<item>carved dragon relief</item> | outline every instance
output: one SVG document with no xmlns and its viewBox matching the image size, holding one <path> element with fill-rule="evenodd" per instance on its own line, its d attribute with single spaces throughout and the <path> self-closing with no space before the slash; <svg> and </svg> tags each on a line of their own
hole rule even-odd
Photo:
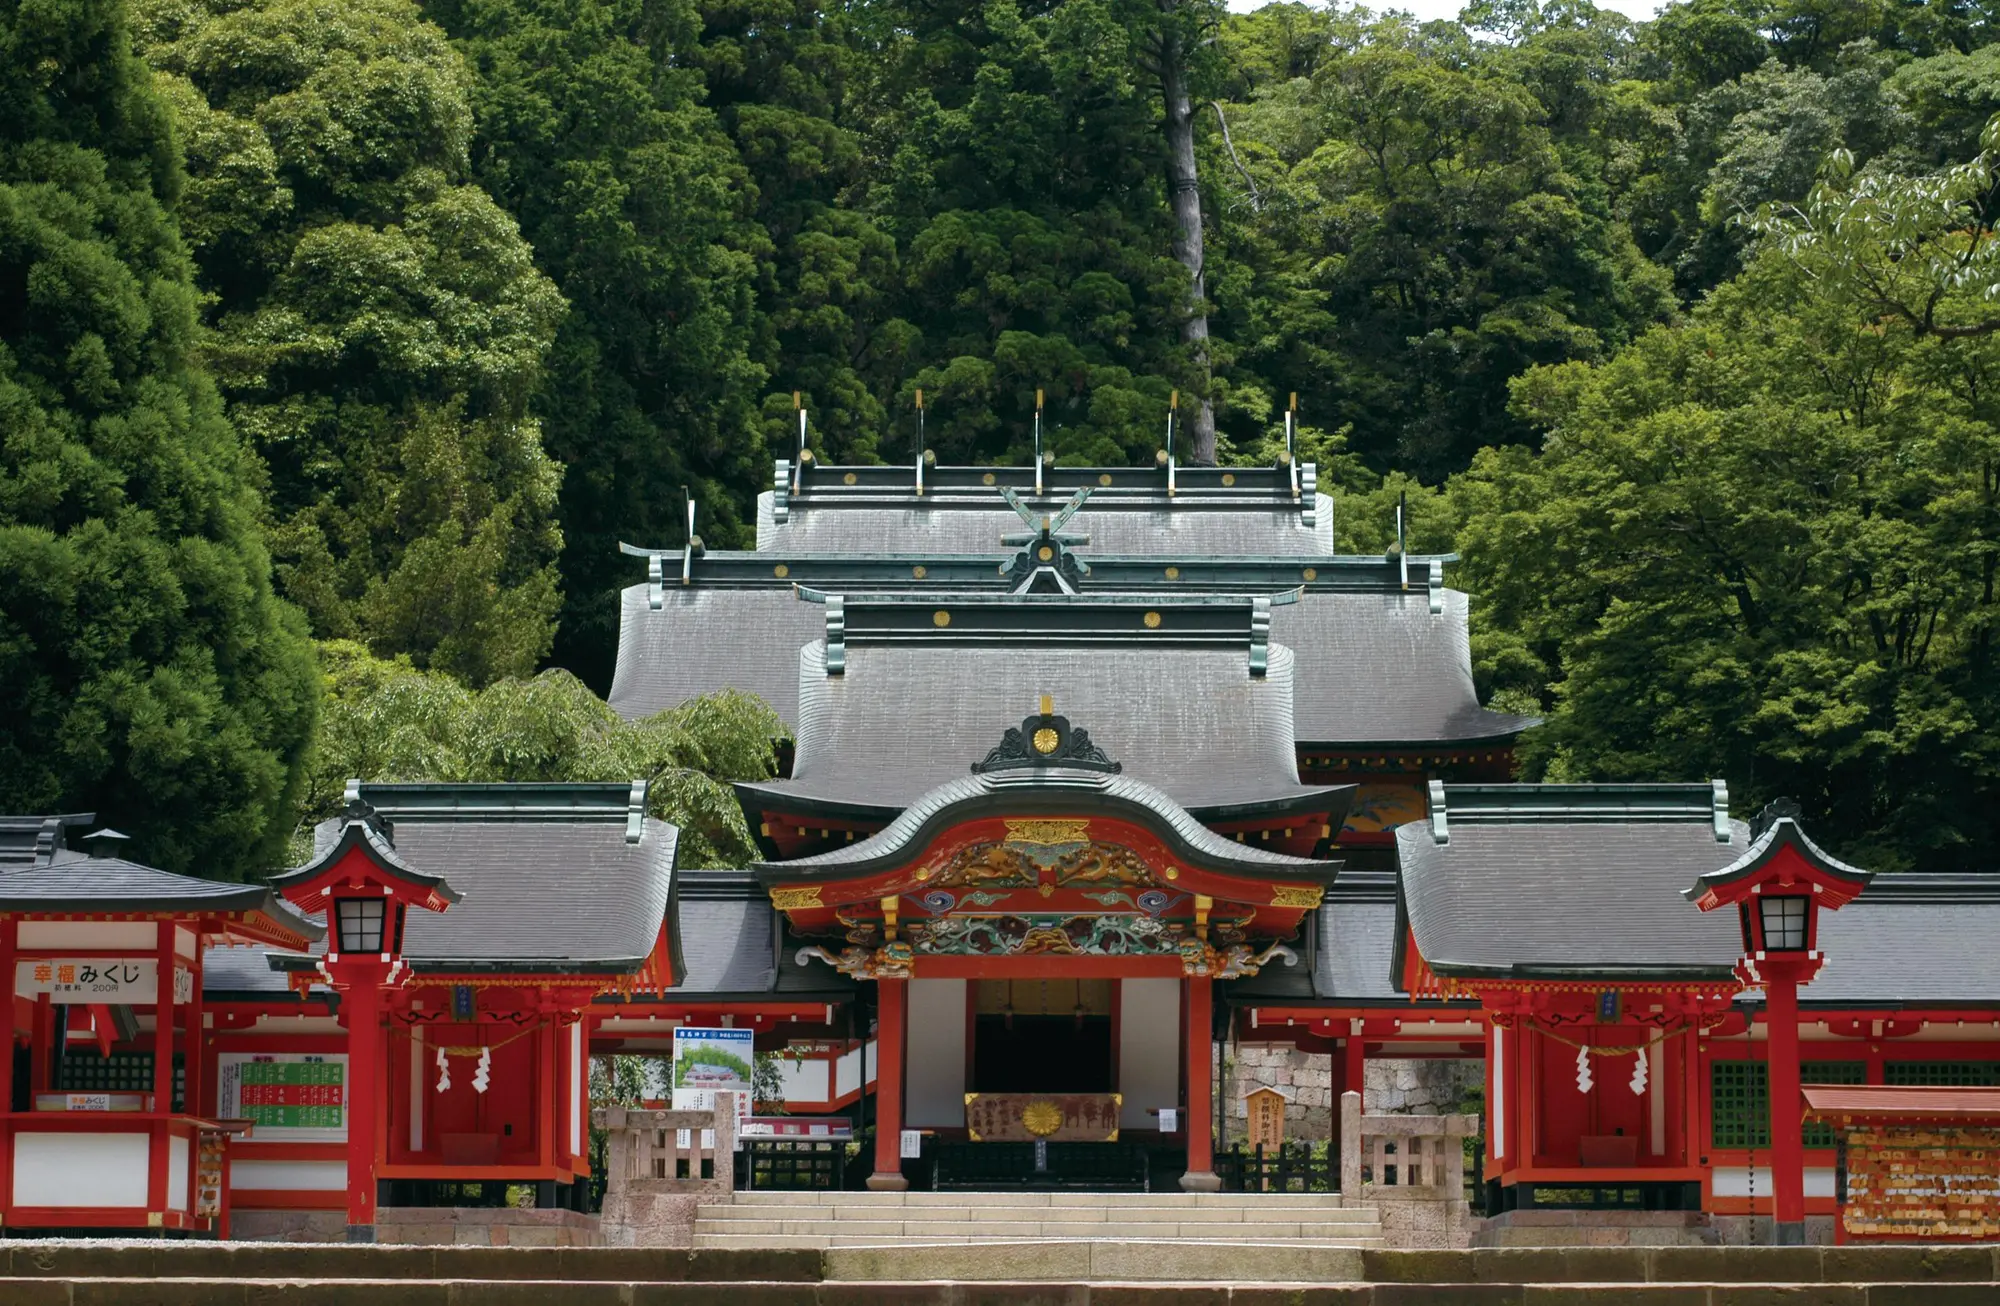
<svg viewBox="0 0 2000 1306">
<path fill-rule="evenodd" d="M 1187 896 L 1159 877 L 1142 856 L 1125 845 L 1093 842 L 1032 842 L 1019 839 L 1010 826 L 1009 838 L 963 847 L 939 865 L 918 870 L 920 904 L 934 915 L 907 921 L 907 940 L 887 939 L 870 906 L 851 904 L 834 910 L 846 946 L 808 945 L 795 951 L 800 966 L 817 959 L 855 979 L 909 978 L 917 955 L 1015 955 L 1180 956 L 1183 975 L 1227 979 L 1253 976 L 1275 956 L 1294 966 L 1298 955 L 1281 941 L 1259 950 L 1247 942 L 1244 930 L 1255 914 L 1216 913 L 1205 932 L 1198 924 L 1164 919 L 1166 911 Z M 1045 898 L 1058 887 L 1081 889 L 1108 909 L 1100 915 L 967 911 L 995 906 L 1014 896 L 1007 890 L 1039 890 Z M 1109 910 L 1122 904 L 1136 911 Z"/>
</svg>

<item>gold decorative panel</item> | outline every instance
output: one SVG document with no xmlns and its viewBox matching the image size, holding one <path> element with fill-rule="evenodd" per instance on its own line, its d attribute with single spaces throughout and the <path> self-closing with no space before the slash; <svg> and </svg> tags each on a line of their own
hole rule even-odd
<svg viewBox="0 0 2000 1306">
<path fill-rule="evenodd" d="M 1086 842 L 1089 836 L 1089 821 L 1085 819 L 1011 819 L 1004 821 L 1007 831 L 1006 842 L 1012 844 L 1041 845 L 1056 845 Z"/>
</svg>

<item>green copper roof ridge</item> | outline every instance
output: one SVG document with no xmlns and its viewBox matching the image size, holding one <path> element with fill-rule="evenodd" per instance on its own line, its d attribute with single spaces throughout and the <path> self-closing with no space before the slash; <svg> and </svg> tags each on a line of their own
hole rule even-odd
<svg viewBox="0 0 2000 1306">
<path fill-rule="evenodd" d="M 969 591 L 938 589 L 868 592 L 793 584 L 793 588 L 802 601 L 824 604 L 829 597 L 840 597 L 848 606 L 914 607 L 950 604 L 972 607 L 1042 610 L 1086 609 L 1093 607 L 1160 607 L 1165 608 L 1254 607 L 1260 600 L 1281 607 L 1298 602 L 1304 588 L 1298 585 L 1273 593 L 1235 593 L 1152 591 L 1094 591 L 1071 594 L 1047 591 L 1019 592 L 992 590 Z"/>
<path fill-rule="evenodd" d="M 1291 568 L 1324 567 L 1358 569 L 1394 566 L 1401 555 L 1394 553 L 1370 554 L 1234 554 L 1222 557 L 1173 554 L 1106 553 L 1088 554 L 1091 563 L 1157 566 L 1190 566 L 1267 565 Z M 732 550 L 708 549 L 698 556 L 706 562 L 806 565 L 813 563 L 880 563 L 897 565 L 965 562 L 997 562 L 1015 559 L 1021 550 L 1002 546 L 991 552 L 969 553 L 912 552 L 908 553 L 844 553 L 773 550 Z M 619 541 L 620 553 L 635 557 L 680 557 L 685 546 L 652 548 Z M 1435 561 L 1451 565 L 1463 560 L 1459 553 L 1411 553 L 1406 556 L 1412 564 Z"/>
</svg>

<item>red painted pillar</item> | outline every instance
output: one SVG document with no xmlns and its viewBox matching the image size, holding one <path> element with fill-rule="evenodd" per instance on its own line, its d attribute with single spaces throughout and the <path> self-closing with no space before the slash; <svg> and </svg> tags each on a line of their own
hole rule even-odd
<svg viewBox="0 0 2000 1306">
<path fill-rule="evenodd" d="M 17 978 L 16 949 L 16 923 L 12 917 L 0 917 L 0 974 L 6 977 L 6 1040 L 0 1047 L 0 1121 L 12 1110 Z M 5 1227 L 12 1204 L 13 1145 L 14 1131 L 9 1121 L 4 1127 L 4 1140 L 0 1145 L 0 1229 Z"/>
<path fill-rule="evenodd" d="M 1797 977 L 1786 969 L 1767 975 L 1767 1037 L 1775 1223 L 1774 1240 L 1778 1245 L 1801 1245 L 1804 1240 L 1804 1166 L 1800 1081 Z"/>
<path fill-rule="evenodd" d="M 342 994 L 348 1024 L 347 1143 L 347 1237 L 349 1242 L 374 1242 L 375 1236 L 377 1136 L 381 1131 L 378 1096 L 382 1056 L 380 1022 L 383 996 L 377 983 L 365 981 L 349 985 Z"/>
<path fill-rule="evenodd" d="M 174 1000 L 175 926 L 170 920 L 158 924 L 153 1090 L 155 1115 L 152 1131 L 147 1204 L 149 1219 L 157 1227 L 164 1222 L 169 1203 L 169 1152 L 171 1131 L 167 1122 L 173 1111 L 175 1024 L 178 1012 Z"/>
<path fill-rule="evenodd" d="M 901 1143 L 908 992 L 907 979 L 878 979 L 878 1001 L 875 1168 L 867 1183 L 870 1190 L 899 1191 L 908 1188 L 901 1171 Z"/>
<path fill-rule="evenodd" d="M 1221 1180 L 1213 1171 L 1214 1102 L 1213 1097 L 1213 981 L 1205 975 L 1184 980 L 1186 1026 L 1185 1030 L 1187 1097 L 1187 1162 L 1180 1186 L 1186 1191 L 1211 1192 L 1220 1190 Z"/>
</svg>

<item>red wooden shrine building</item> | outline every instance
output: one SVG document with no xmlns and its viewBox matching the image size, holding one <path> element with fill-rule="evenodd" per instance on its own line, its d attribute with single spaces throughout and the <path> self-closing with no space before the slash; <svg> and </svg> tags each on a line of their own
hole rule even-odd
<svg viewBox="0 0 2000 1306">
<path fill-rule="evenodd" d="M 1215 1188 L 1219 1046 L 1280 1043 L 1329 1060 L 1336 1083 L 1361 1088 L 1371 1058 L 1450 1057 L 1485 1063 L 1484 1202 L 1494 1221 L 1550 1207 L 1634 1207 L 1715 1216 L 1775 1215 L 1783 1237 L 1823 1236 L 1839 1190 L 1835 1126 L 1805 1119 L 1813 1086 L 1990 1086 L 2000 1079 L 2000 978 L 1982 952 L 2000 922 L 2000 883 L 1916 874 L 1871 879 L 1814 847 L 1784 808 L 1737 820 L 1723 785 L 1509 785 L 1512 743 L 1535 722 L 1482 708 L 1472 686 L 1465 596 L 1445 585 L 1446 557 L 1340 555 L 1312 468 L 835 468 L 781 461 L 751 550 L 633 549 L 650 574 L 625 592 L 613 707 L 634 718 L 725 688 L 762 695 L 788 725 L 779 778 L 736 787 L 762 861 L 739 869 L 688 870 L 640 785 L 356 785 L 308 864 L 210 910 L 168 905 L 194 939 L 196 995 L 162 1045 L 143 1003 L 79 1004 L 60 1022 L 17 979 L 15 1127 L 75 1128 L 51 1095 L 134 1066 L 161 1083 L 178 1064 L 188 1121 L 213 1123 L 235 1228 L 273 1231 L 304 1217 L 366 1237 L 377 1205 L 452 1204 L 474 1183 L 533 1184 L 539 1205 L 579 1205 L 588 1175 L 586 1059 L 601 1052 L 664 1054 L 678 1025 L 747 1027 L 780 1062 L 792 1111 L 850 1116 L 866 1140 L 856 1184 L 1035 1181 Z M 79 894 L 95 875 L 60 823 L 18 822 L 15 869 L 0 875 L 0 932 L 58 922 L 5 890 L 49 874 Z M 209 1137 L 162 1111 L 146 1137 Z M 1057 1101 L 1059 1119 L 1027 1119 L 1032 1101 Z M 92 915 L 62 897 L 65 927 Z"/>
</svg>

